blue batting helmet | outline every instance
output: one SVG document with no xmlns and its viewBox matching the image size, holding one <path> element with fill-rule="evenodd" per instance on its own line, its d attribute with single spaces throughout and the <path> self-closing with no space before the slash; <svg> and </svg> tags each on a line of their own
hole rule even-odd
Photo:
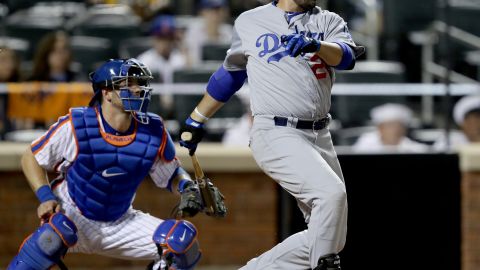
<svg viewBox="0 0 480 270">
<path fill-rule="evenodd" d="M 125 60 L 123 59 L 113 59 L 108 61 L 102 65 L 95 71 L 90 74 L 90 78 L 94 92 L 94 96 L 88 105 L 93 106 L 99 102 L 103 89 L 112 90 L 119 90 L 120 92 L 119 96 L 121 100 L 125 111 L 131 112 L 135 119 L 140 122 L 146 124 L 148 123 L 147 111 L 151 96 L 152 87 L 150 87 L 150 83 L 153 78 L 150 70 L 144 64 L 133 58 Z M 130 81 L 134 81 L 140 88 L 140 93 L 132 93 L 128 87 Z"/>
</svg>

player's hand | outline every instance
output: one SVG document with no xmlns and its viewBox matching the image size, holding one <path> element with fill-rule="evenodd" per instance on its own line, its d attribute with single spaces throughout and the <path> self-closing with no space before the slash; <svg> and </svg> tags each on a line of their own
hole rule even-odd
<svg viewBox="0 0 480 270">
<path fill-rule="evenodd" d="M 282 45 L 283 43 L 286 48 L 287 53 L 288 52 L 291 57 L 296 57 L 301 54 L 309 53 L 313 53 L 317 52 L 320 48 L 321 44 L 320 42 L 312 38 L 304 36 L 300 34 L 292 34 L 290 35 L 283 35 L 281 38 Z"/>
<path fill-rule="evenodd" d="M 37 214 L 40 220 L 41 219 L 43 221 L 48 220 L 49 217 L 53 214 L 61 211 L 61 207 L 57 200 L 49 200 L 40 204 L 37 209 Z"/>
<path fill-rule="evenodd" d="M 213 213 L 207 213 L 207 215 L 218 217 L 225 217 L 227 213 L 227 208 L 225 204 L 225 198 L 224 196 L 217 187 L 213 185 L 213 184 L 210 180 L 208 183 L 208 187 L 210 191 L 212 194 L 213 199 L 216 206 L 216 211 Z"/>
<path fill-rule="evenodd" d="M 183 126 L 180 131 L 180 145 L 189 149 L 190 155 L 192 155 L 195 153 L 198 143 L 202 140 L 205 133 L 204 124 L 194 120 L 190 116 L 185 122 Z"/>
<path fill-rule="evenodd" d="M 179 212 L 180 212 L 182 217 L 192 217 L 194 216 L 203 209 L 203 203 L 199 188 L 197 183 L 190 181 L 186 185 L 181 192 L 181 196 L 180 203 L 178 207 Z"/>
</svg>

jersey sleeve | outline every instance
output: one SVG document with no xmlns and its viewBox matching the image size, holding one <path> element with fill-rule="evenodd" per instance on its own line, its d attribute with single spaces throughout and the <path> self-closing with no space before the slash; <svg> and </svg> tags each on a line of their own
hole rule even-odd
<svg viewBox="0 0 480 270">
<path fill-rule="evenodd" d="M 228 71 L 235 71 L 246 70 L 247 60 L 244 49 L 242 45 L 242 41 L 238 32 L 239 22 L 237 19 L 234 26 L 232 36 L 232 42 L 230 48 L 227 53 L 225 60 L 223 64 L 224 68 Z"/>
<path fill-rule="evenodd" d="M 49 171 L 54 170 L 59 165 L 65 161 L 73 161 L 76 151 L 76 144 L 72 129 L 70 118 L 68 114 L 59 118 L 57 122 L 52 125 L 46 133 L 31 144 L 31 150 L 40 166 Z"/>
<path fill-rule="evenodd" d="M 157 186 L 161 188 L 167 188 L 172 177 L 176 170 L 180 167 L 180 163 L 177 158 L 175 158 L 171 161 L 166 161 L 162 158 L 158 157 L 155 162 L 150 171 L 150 175 L 153 181 L 156 185 Z"/>
<path fill-rule="evenodd" d="M 356 47 L 348 28 L 347 23 L 337 14 L 332 12 L 328 12 L 325 16 L 326 16 L 326 24 L 327 26 L 325 30 L 325 36 L 324 40 L 328 42 L 342 42 L 354 48 Z"/>
</svg>

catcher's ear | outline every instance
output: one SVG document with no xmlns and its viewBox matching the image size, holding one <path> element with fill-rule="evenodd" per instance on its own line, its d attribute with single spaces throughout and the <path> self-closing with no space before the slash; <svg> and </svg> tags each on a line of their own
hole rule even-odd
<svg viewBox="0 0 480 270">
<path fill-rule="evenodd" d="M 111 93 L 109 92 L 112 92 L 106 89 L 102 89 L 102 93 L 103 99 L 107 100 L 105 101 L 111 102 L 112 100 Z"/>
</svg>

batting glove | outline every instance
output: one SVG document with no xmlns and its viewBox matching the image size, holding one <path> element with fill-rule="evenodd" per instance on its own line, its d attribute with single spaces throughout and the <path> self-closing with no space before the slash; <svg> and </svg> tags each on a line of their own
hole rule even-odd
<svg viewBox="0 0 480 270">
<path fill-rule="evenodd" d="M 317 52 L 320 48 L 321 44 L 320 42 L 312 38 L 304 36 L 300 34 L 293 34 L 289 35 L 283 35 L 281 38 L 282 43 L 285 45 L 287 51 L 291 57 L 296 57 L 301 54 L 309 53 L 313 53 Z"/>
<path fill-rule="evenodd" d="M 204 124 L 194 120 L 190 116 L 185 122 L 184 126 L 180 129 L 180 145 L 184 147 L 189 149 L 190 155 L 192 155 L 195 153 L 198 143 L 202 140 L 205 133 Z"/>
</svg>

